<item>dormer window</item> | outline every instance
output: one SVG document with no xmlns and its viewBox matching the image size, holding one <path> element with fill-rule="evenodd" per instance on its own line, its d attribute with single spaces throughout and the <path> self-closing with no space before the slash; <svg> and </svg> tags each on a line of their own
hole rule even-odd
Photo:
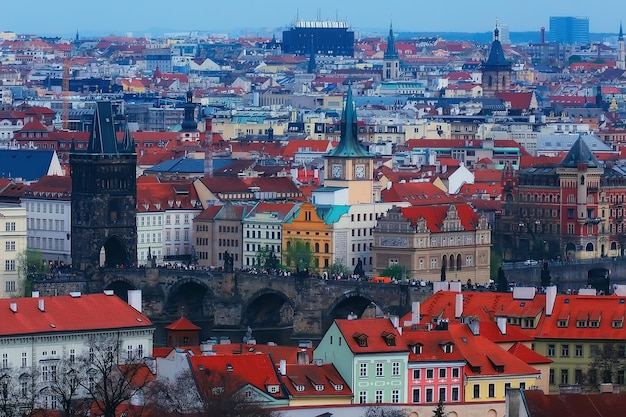
<svg viewBox="0 0 626 417">
<path fill-rule="evenodd" d="M 443 351 L 446 353 L 452 353 L 453 351 L 453 346 L 455 346 L 451 343 L 447 343 L 442 345 Z"/>
<path fill-rule="evenodd" d="M 613 320 L 612 323 L 612 328 L 622 328 L 623 326 L 623 321 L 621 320 Z"/>
<path fill-rule="evenodd" d="M 395 334 L 387 332 L 383 332 L 382 335 L 383 338 L 387 346 L 396 346 Z"/>
<path fill-rule="evenodd" d="M 411 351 L 415 354 L 421 354 L 423 350 L 423 345 L 419 343 L 411 345 L 410 346 Z"/>
<path fill-rule="evenodd" d="M 557 327 L 562 328 L 566 328 L 567 326 L 567 320 L 565 319 L 561 319 L 557 321 Z"/>
<path fill-rule="evenodd" d="M 315 390 L 319 392 L 324 390 L 324 385 L 320 384 L 316 384 L 315 385 L 314 384 Z"/>
<path fill-rule="evenodd" d="M 368 336 L 364 334 L 360 333 L 355 333 L 353 336 L 356 342 L 359 347 L 367 347 L 368 345 L 367 340 Z"/>
<path fill-rule="evenodd" d="M 268 393 L 273 394 L 275 394 L 279 392 L 279 386 L 277 385 L 268 385 L 267 388 Z"/>
<path fill-rule="evenodd" d="M 589 323 L 589 327 L 592 328 L 598 328 L 599 326 L 599 321 L 597 320 L 590 320 Z"/>
<path fill-rule="evenodd" d="M 296 390 L 299 392 L 304 392 L 305 390 L 305 386 L 303 385 L 296 385 Z"/>
<path fill-rule="evenodd" d="M 588 323 L 584 320 L 577 320 L 576 325 L 577 328 L 585 328 L 587 324 Z"/>
<path fill-rule="evenodd" d="M 342 391 L 343 389 L 343 384 L 334 384 L 334 387 L 335 391 Z"/>
</svg>

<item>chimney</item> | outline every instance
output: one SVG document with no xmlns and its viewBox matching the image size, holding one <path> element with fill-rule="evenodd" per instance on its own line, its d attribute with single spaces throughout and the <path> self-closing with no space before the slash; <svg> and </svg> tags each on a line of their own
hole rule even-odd
<svg viewBox="0 0 626 417">
<path fill-rule="evenodd" d="M 286 376 L 286 360 L 282 359 L 281 358 L 279 368 L 281 377 L 282 376 Z"/>
<path fill-rule="evenodd" d="M 209 178 L 213 177 L 214 170 L 213 153 L 212 123 L 212 118 L 208 116 L 205 120 L 205 144 L 204 171 L 204 177 Z"/>
<path fill-rule="evenodd" d="M 40 293 L 38 292 L 40 291 L 32 291 L 32 298 L 38 298 Z"/>
<path fill-rule="evenodd" d="M 497 325 L 502 335 L 506 335 L 507 327 L 507 318 L 505 317 L 500 316 L 498 317 L 497 318 Z"/>
<path fill-rule="evenodd" d="M 139 312 L 141 313 L 142 311 L 142 291 L 140 290 L 128 290 L 128 304 Z"/>
<path fill-rule="evenodd" d="M 12 302 L 11 304 L 10 302 L 10 309 L 13 313 L 17 313 L 17 304 L 16 302 Z"/>
<path fill-rule="evenodd" d="M 297 352 L 297 364 L 308 364 L 309 362 L 309 358 L 307 350 L 302 350 Z"/>
<path fill-rule="evenodd" d="M 458 292 L 455 296 L 455 318 L 457 318 L 457 319 L 461 317 L 463 313 L 463 294 Z"/>
<path fill-rule="evenodd" d="M 416 301 L 412 303 L 412 312 L 411 316 L 412 320 L 411 320 L 413 324 L 419 324 L 420 322 L 420 302 Z"/>
<path fill-rule="evenodd" d="M 557 287 L 553 285 L 546 288 L 546 316 L 551 316 L 553 312 L 555 302 L 557 293 Z"/>
<path fill-rule="evenodd" d="M 480 334 L 479 327 L 479 320 L 476 318 L 470 320 L 469 324 L 468 324 L 471 331 L 474 336 L 478 336 Z"/>
<path fill-rule="evenodd" d="M 41 312 L 45 312 L 44 298 L 39 298 L 38 301 L 38 307 Z"/>
</svg>

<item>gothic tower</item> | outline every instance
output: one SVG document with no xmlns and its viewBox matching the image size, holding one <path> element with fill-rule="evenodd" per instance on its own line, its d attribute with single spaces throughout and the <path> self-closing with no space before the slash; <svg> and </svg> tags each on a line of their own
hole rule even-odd
<svg viewBox="0 0 626 417">
<path fill-rule="evenodd" d="M 493 96 L 498 92 L 509 92 L 511 81 L 511 64 L 505 58 L 503 50 L 499 38 L 499 30 L 497 25 L 494 31 L 494 39 L 492 43 L 488 60 L 481 65 L 483 96 Z"/>
<path fill-rule="evenodd" d="M 617 44 L 617 53 L 616 68 L 622 70 L 626 70 L 626 52 L 622 24 L 620 21 L 620 27 Z"/>
<path fill-rule="evenodd" d="M 390 23 L 390 27 L 389 34 L 387 40 L 387 49 L 385 50 L 383 62 L 384 69 L 383 70 L 383 80 L 388 80 L 397 79 L 400 74 L 400 66 L 399 55 L 396 49 L 395 44 L 395 40 L 392 26 Z"/>
<path fill-rule="evenodd" d="M 193 93 L 190 89 L 186 95 L 186 101 L 183 107 L 184 109 L 184 117 L 178 137 L 178 142 L 191 142 L 200 143 L 200 134 L 197 123 L 195 119 L 195 110 L 196 106 L 193 102 Z"/>
<path fill-rule="evenodd" d="M 374 155 L 365 150 L 358 140 L 357 134 L 358 130 L 356 110 L 352 97 L 352 90 L 349 86 L 340 123 L 341 131 L 339 144 L 325 155 L 325 178 L 324 183 L 325 187 L 348 188 L 348 205 L 356 204 L 372 203 L 374 199 L 373 178 L 373 163 Z"/>
<path fill-rule="evenodd" d="M 71 209 L 71 253 L 74 268 L 88 271 L 101 266 L 136 265 L 137 240 L 136 223 L 136 169 L 137 157 L 134 144 L 127 131 L 122 143 L 117 141 L 113 121 L 114 117 L 111 102 L 97 102 L 91 133 L 86 151 L 72 148 L 70 155 L 70 161 L 72 184 Z"/>
</svg>

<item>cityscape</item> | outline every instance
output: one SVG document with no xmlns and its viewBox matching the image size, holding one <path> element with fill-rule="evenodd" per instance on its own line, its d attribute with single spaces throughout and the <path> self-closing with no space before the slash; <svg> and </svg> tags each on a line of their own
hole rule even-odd
<svg viewBox="0 0 626 417">
<path fill-rule="evenodd" d="M 522 417 L 615 415 L 626 400 L 626 207 L 626 47 L 622 22 L 581 8 L 562 13 L 557 9 L 524 19 L 531 8 L 504 10 L 501 15 L 457 23 L 459 10 L 451 11 L 447 22 L 414 24 L 406 17 L 429 9 L 405 4 L 405 15 L 376 16 L 319 2 L 314 19 L 286 4 L 274 14 L 243 1 L 240 17 L 204 26 L 191 15 L 187 22 L 158 20 L 147 10 L 145 24 L 129 18 L 136 5 L 107 30 L 105 18 L 84 30 L 55 27 L 55 11 L 44 20 L 38 7 L 29 21 L 12 19 L 16 5 L 7 6 L 7 20 L 0 27 L 0 249 L 0 417 L 262 416 L 327 417 Z M 84 22 L 81 7 L 66 11 L 66 22 Z M 216 4 L 211 19 L 227 12 Z"/>
</svg>

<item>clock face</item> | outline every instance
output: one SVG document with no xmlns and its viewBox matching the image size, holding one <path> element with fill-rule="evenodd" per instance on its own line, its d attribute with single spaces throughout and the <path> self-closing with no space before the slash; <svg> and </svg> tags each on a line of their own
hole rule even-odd
<svg viewBox="0 0 626 417">
<path fill-rule="evenodd" d="M 365 177 L 365 166 L 361 165 L 357 165 L 355 168 L 355 177 L 359 179 L 364 179 Z"/>
<path fill-rule="evenodd" d="M 332 168 L 332 177 L 335 178 L 341 178 L 342 174 L 342 169 L 341 165 L 333 165 Z"/>
</svg>

